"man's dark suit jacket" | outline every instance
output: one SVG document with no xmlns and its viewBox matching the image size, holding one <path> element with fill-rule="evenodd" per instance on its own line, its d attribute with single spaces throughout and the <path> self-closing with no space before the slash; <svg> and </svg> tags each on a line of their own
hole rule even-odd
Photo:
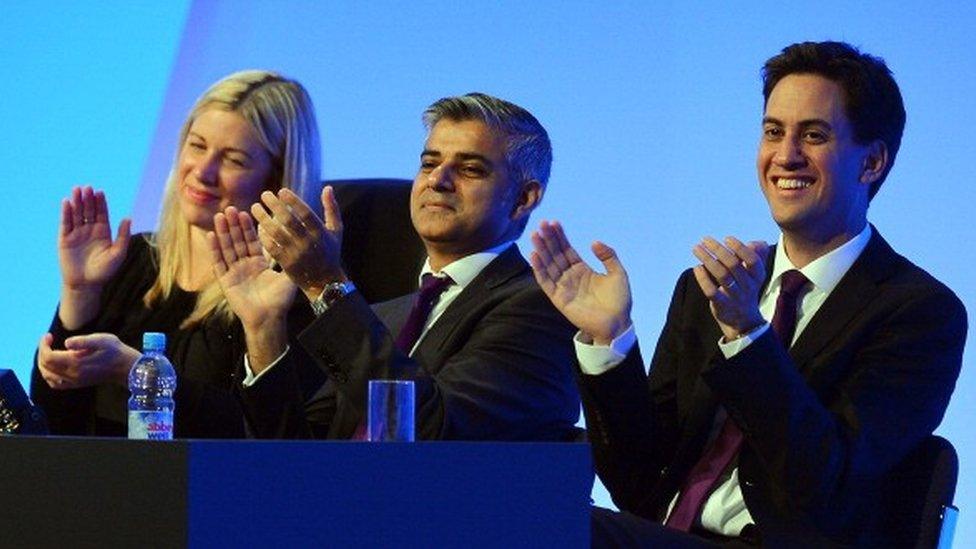
<svg viewBox="0 0 976 549">
<path fill-rule="evenodd" d="M 738 461 L 741 490 L 765 546 L 781 546 L 849 544 L 882 547 L 887 537 L 876 525 L 882 508 L 879 495 L 886 473 L 941 422 L 960 369 L 967 324 L 964 307 L 951 290 L 895 252 L 875 230 L 869 244 L 787 352 L 770 329 L 728 361 L 717 346 L 721 333 L 690 270 L 684 273 L 678 282 L 647 378 L 637 345 L 621 365 L 600 376 L 581 375 L 581 392 L 597 470 L 620 509 L 661 522 L 669 504 L 703 451 L 719 404 L 724 407 L 746 436 Z"/>
<path fill-rule="evenodd" d="M 255 436 L 279 438 L 350 438 L 365 418 L 368 379 L 412 379 L 416 385 L 416 430 L 418 439 L 503 440 L 568 440 L 575 436 L 580 403 L 573 377 L 573 327 L 556 311 L 533 278 L 530 268 L 514 245 L 498 256 L 459 294 L 425 335 L 411 357 L 396 349 L 394 341 L 410 310 L 413 294 L 379 304 L 373 310 L 357 292 L 343 298 L 312 323 L 298 338 L 311 360 L 328 373 L 329 382 L 307 403 L 301 392 L 305 354 L 293 350 L 242 395 L 249 426 Z"/>
</svg>

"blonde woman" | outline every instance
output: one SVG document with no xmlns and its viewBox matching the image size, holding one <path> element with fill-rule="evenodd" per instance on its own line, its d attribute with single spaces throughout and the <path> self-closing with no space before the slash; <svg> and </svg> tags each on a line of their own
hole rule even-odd
<svg viewBox="0 0 976 549">
<path fill-rule="evenodd" d="M 58 250 L 62 279 L 60 302 L 50 330 L 40 341 L 31 382 L 33 398 L 45 411 L 55 434 L 123 436 L 126 432 L 127 373 L 140 353 L 142 332 L 157 331 L 167 334 L 167 354 L 177 371 L 175 435 L 181 438 L 243 437 L 243 419 L 234 391 L 245 347 L 241 325 L 229 308 L 214 277 L 206 235 L 213 227 L 214 215 L 230 207 L 245 209 L 258 200 L 261 192 L 288 188 L 313 205 L 320 191 L 320 145 L 313 107 L 305 89 L 297 82 L 267 71 L 246 71 L 233 74 L 212 85 L 195 104 L 181 130 L 177 156 L 167 184 L 157 233 L 129 236 L 130 220 L 123 220 L 113 241 L 105 195 L 89 187 L 75 188 L 62 205 Z M 307 307 L 294 307 L 289 321 L 301 324 L 311 318 Z"/>
</svg>

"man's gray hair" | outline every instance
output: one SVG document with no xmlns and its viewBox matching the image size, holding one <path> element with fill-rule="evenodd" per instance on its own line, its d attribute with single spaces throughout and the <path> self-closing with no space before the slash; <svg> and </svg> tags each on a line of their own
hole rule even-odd
<svg viewBox="0 0 976 549">
<path fill-rule="evenodd" d="M 502 131 L 506 138 L 506 158 L 513 177 L 517 179 L 517 184 L 536 179 L 544 189 L 548 181 L 552 162 L 552 153 L 551 144 L 547 132 L 534 116 L 522 107 L 498 98 L 482 93 L 470 93 L 462 96 L 441 98 L 426 109 L 423 114 L 423 121 L 428 131 L 442 119 L 456 121 L 479 120 L 494 129 Z"/>
</svg>

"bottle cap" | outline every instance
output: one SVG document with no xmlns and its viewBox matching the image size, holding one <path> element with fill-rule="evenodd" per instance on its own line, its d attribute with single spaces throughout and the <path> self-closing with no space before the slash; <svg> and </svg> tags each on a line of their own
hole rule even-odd
<svg viewBox="0 0 976 549">
<path fill-rule="evenodd" d="M 165 334 L 156 332 L 145 332 L 143 338 L 143 352 L 154 351 L 165 351 L 166 343 L 166 338 Z"/>
</svg>

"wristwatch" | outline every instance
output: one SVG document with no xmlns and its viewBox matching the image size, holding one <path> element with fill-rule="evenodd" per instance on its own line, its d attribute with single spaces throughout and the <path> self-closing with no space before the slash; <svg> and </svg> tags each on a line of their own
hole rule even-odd
<svg viewBox="0 0 976 549">
<path fill-rule="evenodd" d="M 327 284 L 318 298 L 310 302 L 311 307 L 316 317 L 320 316 L 340 299 L 357 290 L 352 281 L 338 281 Z"/>
</svg>

